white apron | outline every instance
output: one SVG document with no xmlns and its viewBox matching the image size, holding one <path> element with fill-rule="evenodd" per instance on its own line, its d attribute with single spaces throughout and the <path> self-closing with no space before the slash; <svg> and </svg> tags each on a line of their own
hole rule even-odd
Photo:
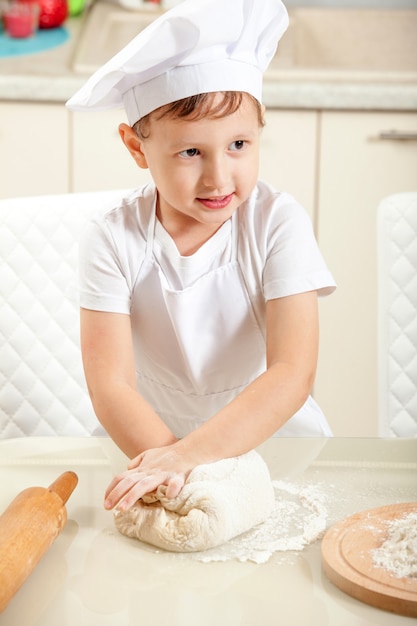
<svg viewBox="0 0 417 626">
<path fill-rule="evenodd" d="M 244 388 L 265 370 L 266 360 L 265 339 L 254 314 L 238 259 L 238 211 L 232 217 L 232 249 L 230 262 L 202 276 L 190 286 L 181 290 L 171 289 L 153 253 L 156 214 L 153 210 L 148 226 L 146 255 L 135 282 L 131 313 L 135 352 L 138 390 L 177 437 L 183 437 L 207 420 L 229 402 Z M 325 436 L 330 434 L 326 421 L 311 397 L 305 406 L 276 434 L 286 436 Z"/>
</svg>

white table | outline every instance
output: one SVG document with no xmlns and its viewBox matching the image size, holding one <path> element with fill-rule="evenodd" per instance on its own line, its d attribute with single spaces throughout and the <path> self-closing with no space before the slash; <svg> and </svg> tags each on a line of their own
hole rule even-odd
<svg viewBox="0 0 417 626">
<path fill-rule="evenodd" d="M 0 441 L 0 511 L 4 510 L 17 493 L 29 486 L 48 486 L 62 472 L 70 469 L 78 474 L 79 484 L 67 503 L 68 521 L 65 528 L 23 586 L 0 616 L 0 626 L 278 626 L 407 626 L 415 623 L 412 618 L 397 616 L 356 601 L 334 587 L 321 572 L 320 540 L 299 553 L 276 553 L 264 564 L 234 561 L 202 563 L 187 555 L 167 553 L 122 536 L 114 529 L 112 514 L 102 508 L 103 493 L 114 472 L 123 468 L 124 460 L 109 440 L 50 437 Z M 319 483 L 330 490 L 328 525 L 355 512 L 396 502 L 417 501 L 417 440 L 345 439 L 316 440 L 274 439 L 260 449 L 270 467 L 272 478 L 305 484 Z"/>
</svg>

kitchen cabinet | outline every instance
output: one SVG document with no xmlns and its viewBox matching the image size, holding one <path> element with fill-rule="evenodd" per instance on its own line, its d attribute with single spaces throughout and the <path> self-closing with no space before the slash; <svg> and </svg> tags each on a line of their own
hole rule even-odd
<svg viewBox="0 0 417 626">
<path fill-rule="evenodd" d="M 291 193 L 308 211 L 313 221 L 317 218 L 314 213 L 315 201 L 315 185 L 317 161 L 318 139 L 317 134 L 319 111 L 266 110 L 266 124 L 262 131 L 260 155 L 260 177 L 273 185 L 278 189 Z"/>
<path fill-rule="evenodd" d="M 69 112 L 71 128 L 72 148 L 72 168 L 70 176 L 71 191 L 79 192 L 128 188 L 133 188 L 148 182 L 151 178 L 148 170 L 140 169 L 136 164 L 126 148 L 123 144 L 118 132 L 119 124 L 126 121 L 123 109 L 96 113 L 83 113 Z"/>
<path fill-rule="evenodd" d="M 57 193 L 69 191 L 68 180 L 69 162 L 68 117 L 62 105 L 39 104 L 31 103 L 1 102 L 0 107 L 0 197 L 25 196 Z"/>
<path fill-rule="evenodd" d="M 319 365 L 314 394 L 337 436 L 374 436 L 378 433 L 377 350 L 377 210 L 380 200 L 391 193 L 417 190 L 417 141 L 380 138 L 380 133 L 394 130 L 417 134 L 417 113 L 338 112 L 330 111 L 321 114 L 317 212 L 319 216 L 317 234 L 321 249 L 338 284 L 338 288 L 332 296 L 321 301 L 321 325 Z"/>
</svg>

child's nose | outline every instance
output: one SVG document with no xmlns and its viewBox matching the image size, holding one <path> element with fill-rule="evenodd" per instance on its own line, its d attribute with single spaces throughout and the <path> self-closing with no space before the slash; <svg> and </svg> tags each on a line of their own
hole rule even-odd
<svg viewBox="0 0 417 626">
<path fill-rule="evenodd" d="M 229 174 L 227 160 L 223 155 L 209 158 L 205 164 L 203 175 L 203 182 L 206 187 L 221 191 L 224 189 L 228 179 Z"/>
</svg>

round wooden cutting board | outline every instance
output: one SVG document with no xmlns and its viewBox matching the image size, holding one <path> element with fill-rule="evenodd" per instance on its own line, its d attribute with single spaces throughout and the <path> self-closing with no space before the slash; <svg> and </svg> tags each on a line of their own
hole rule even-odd
<svg viewBox="0 0 417 626">
<path fill-rule="evenodd" d="M 328 530 L 322 541 L 322 563 L 324 572 L 331 582 L 344 592 L 357 599 L 372 606 L 406 616 L 417 616 L 417 578 L 398 578 L 392 572 L 374 565 L 372 551 L 380 547 L 388 537 L 389 529 L 387 522 L 417 511 L 417 502 L 391 505 L 364 511 L 349 517 L 337 523 Z"/>
</svg>

